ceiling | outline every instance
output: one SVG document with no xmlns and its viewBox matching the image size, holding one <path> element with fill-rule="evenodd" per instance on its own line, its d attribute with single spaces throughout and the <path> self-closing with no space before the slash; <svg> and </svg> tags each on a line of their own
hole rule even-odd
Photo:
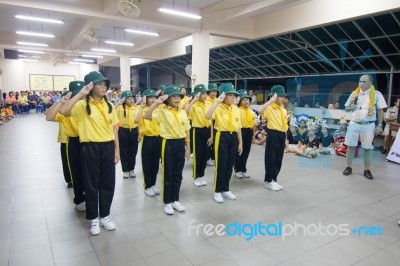
<svg viewBox="0 0 400 266">
<path fill-rule="evenodd" d="M 210 50 L 210 67 L 209 72 L 210 80 L 229 80 L 233 79 L 282 77 L 336 73 L 342 73 L 358 71 L 390 72 L 392 66 L 396 72 L 400 69 L 400 9 L 389 12 L 350 20 L 293 32 Z M 191 64 L 191 54 L 181 56 L 153 62 L 146 64 L 181 76 L 189 79 L 185 72 L 185 66 Z"/>
</svg>

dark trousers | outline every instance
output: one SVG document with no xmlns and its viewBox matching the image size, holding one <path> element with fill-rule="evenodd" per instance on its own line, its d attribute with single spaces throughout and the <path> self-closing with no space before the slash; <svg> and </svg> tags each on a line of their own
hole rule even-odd
<svg viewBox="0 0 400 266">
<path fill-rule="evenodd" d="M 62 163 L 63 171 L 64 178 L 66 183 L 71 183 L 71 177 L 68 164 L 67 149 L 67 144 L 65 143 L 61 143 L 60 146 L 60 150 Z"/>
<path fill-rule="evenodd" d="M 193 175 L 194 179 L 204 176 L 208 158 L 209 156 L 209 152 L 207 142 L 211 135 L 210 128 L 205 127 L 203 128 L 192 128 L 192 139 L 193 151 L 192 149 L 193 155 Z"/>
<path fill-rule="evenodd" d="M 238 151 L 238 141 L 236 132 L 231 133 L 229 132 L 221 132 L 217 131 L 216 133 L 214 145 L 216 170 L 215 171 L 215 183 L 214 192 L 224 192 L 229 191 L 229 182 L 232 174 L 235 158 Z"/>
<path fill-rule="evenodd" d="M 86 218 L 90 220 L 97 218 L 99 215 L 103 218 L 110 214 L 110 209 L 113 198 L 115 187 L 115 165 L 114 161 L 115 157 L 115 148 L 114 141 L 107 142 L 90 142 L 82 143 L 82 165 L 85 189 L 86 203 Z"/>
<path fill-rule="evenodd" d="M 161 154 L 162 158 L 162 169 L 163 191 L 163 202 L 166 204 L 174 202 L 179 200 L 179 193 L 181 185 L 182 179 L 182 173 L 185 161 L 185 139 L 162 139 L 162 150 Z"/>
<path fill-rule="evenodd" d="M 133 171 L 135 168 L 136 162 L 136 158 L 138 147 L 138 129 L 137 127 L 132 129 L 123 128 L 119 128 L 118 133 L 119 140 L 120 156 L 122 168 L 122 171 L 125 172 Z"/>
<path fill-rule="evenodd" d="M 83 180 L 81 154 L 81 145 L 79 141 L 79 137 L 68 137 L 67 151 L 69 167 L 70 171 L 71 179 L 73 185 L 74 195 L 74 203 L 79 204 L 85 201 L 85 193 Z"/>
<path fill-rule="evenodd" d="M 287 133 L 274 130 L 267 129 L 267 134 L 264 160 L 265 166 L 265 177 L 264 181 L 267 182 L 277 181 L 277 177 L 281 169 L 284 152 L 286 136 Z"/>
<path fill-rule="evenodd" d="M 159 168 L 159 162 L 161 155 L 161 138 L 158 136 L 143 136 L 141 151 L 142 165 L 142 169 L 144 177 L 144 185 L 145 189 L 153 187 L 156 183 L 157 175 Z"/>
<path fill-rule="evenodd" d="M 234 169 L 235 167 L 235 172 L 242 172 L 246 173 L 247 171 L 247 167 L 246 169 L 247 162 L 251 148 L 252 142 L 253 133 L 253 129 L 251 128 L 242 128 L 241 130 L 242 136 L 243 150 L 241 155 L 237 154 L 236 157 L 235 164 Z"/>
</svg>

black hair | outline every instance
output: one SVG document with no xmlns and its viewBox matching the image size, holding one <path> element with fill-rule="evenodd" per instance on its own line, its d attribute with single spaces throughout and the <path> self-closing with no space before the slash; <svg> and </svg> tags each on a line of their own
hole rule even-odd
<svg viewBox="0 0 400 266">
<path fill-rule="evenodd" d="M 86 110 L 89 116 L 90 114 L 91 116 L 91 109 L 89 103 L 90 98 L 91 94 L 91 93 L 86 96 Z M 105 96 L 103 96 L 102 99 L 104 99 L 106 101 L 108 108 L 108 113 L 111 113 L 112 111 L 112 106 L 107 100 Z"/>
<path fill-rule="evenodd" d="M 400 97 L 394 97 L 393 100 L 393 104 L 395 104 L 399 99 L 400 101 Z"/>
<path fill-rule="evenodd" d="M 123 104 L 122 104 L 124 112 L 124 117 L 126 117 L 126 111 L 125 107 L 126 105 L 125 100 Z"/>
</svg>

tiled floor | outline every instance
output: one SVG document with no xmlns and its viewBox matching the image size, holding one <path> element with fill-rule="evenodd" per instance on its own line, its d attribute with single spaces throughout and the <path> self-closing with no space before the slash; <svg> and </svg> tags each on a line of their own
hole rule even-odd
<svg viewBox="0 0 400 266">
<path fill-rule="evenodd" d="M 279 192 L 267 191 L 263 185 L 263 147 L 253 145 L 248 166 L 252 178 L 243 180 L 232 178 L 231 189 L 239 199 L 218 204 L 212 201 L 212 185 L 196 189 L 191 183 L 191 161 L 185 165 L 181 201 L 187 208 L 186 213 L 167 216 L 163 213 L 161 197 L 149 198 L 143 194 L 139 155 L 136 179 L 122 180 L 120 165 L 117 166 L 117 184 L 110 218 L 117 223 L 117 230 L 110 232 L 103 232 L 94 238 L 88 234 L 89 224 L 82 213 L 75 212 L 72 200 L 72 190 L 65 187 L 62 176 L 59 146 L 56 142 L 57 124 L 46 122 L 43 115 L 36 114 L 17 118 L 0 128 L 0 265 L 153 265 L 342 265 L 400 265 L 400 227 L 396 224 L 400 218 L 400 190 L 399 165 L 386 162 L 379 152 L 374 151 L 374 164 L 373 173 L 377 179 L 370 181 L 362 177 L 363 168 L 359 158 L 353 169 L 353 175 L 347 177 L 340 174 L 345 166 L 345 157 L 327 156 L 312 160 L 285 154 L 283 169 L 278 179 L 285 189 Z M 190 221 L 194 226 L 200 223 L 213 225 L 235 223 L 277 223 L 281 221 L 284 225 L 298 223 L 306 225 L 315 224 L 349 224 L 350 228 L 373 225 L 383 227 L 383 236 L 359 236 L 352 233 L 346 236 L 335 235 L 325 236 L 318 234 L 314 236 L 304 235 L 304 230 L 300 230 L 300 235 L 287 237 L 257 236 L 247 241 L 245 236 L 210 236 L 203 231 L 198 235 L 192 230 L 189 235 Z M 209 184 L 213 183 L 213 167 L 208 167 L 206 177 Z"/>
</svg>

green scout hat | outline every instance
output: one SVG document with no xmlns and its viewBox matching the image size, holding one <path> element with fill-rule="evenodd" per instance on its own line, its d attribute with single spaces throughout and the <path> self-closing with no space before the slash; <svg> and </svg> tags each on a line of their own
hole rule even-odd
<svg viewBox="0 0 400 266">
<path fill-rule="evenodd" d="M 134 97 L 134 96 L 131 91 L 124 91 L 122 92 L 120 97 L 122 98 L 120 99 L 125 98 L 125 100 L 129 97 Z"/>
<path fill-rule="evenodd" d="M 159 91 L 159 90 L 163 92 L 166 88 L 166 85 L 162 84 L 161 84 L 157 87 L 157 91 Z"/>
<path fill-rule="evenodd" d="M 219 93 L 221 94 L 223 93 L 228 94 L 232 94 L 239 95 L 239 94 L 235 89 L 232 83 L 222 83 L 219 87 Z"/>
<path fill-rule="evenodd" d="M 146 89 L 143 93 L 144 96 L 149 97 L 157 97 L 157 95 L 155 91 L 151 89 Z M 164 85 L 160 85 L 162 86 L 166 87 Z"/>
<path fill-rule="evenodd" d="M 208 86 L 208 90 L 211 91 L 219 91 L 218 88 L 218 87 L 216 83 L 209 83 Z"/>
<path fill-rule="evenodd" d="M 81 89 L 85 86 L 85 82 L 83 81 L 73 81 L 69 83 L 69 92 L 72 92 L 72 95 L 75 95 L 79 93 Z"/>
<path fill-rule="evenodd" d="M 277 96 L 281 96 L 285 97 L 287 96 L 285 92 L 284 87 L 281 85 L 274 85 L 271 89 L 271 93 L 267 96 L 273 96 L 276 92 Z"/>
<path fill-rule="evenodd" d="M 180 95 L 181 97 L 181 99 L 184 95 L 180 92 L 178 87 L 175 85 L 170 85 L 165 88 L 164 93 L 166 96 L 167 94 L 169 98 L 170 97 L 176 95 Z"/>
<path fill-rule="evenodd" d="M 61 95 L 61 97 L 63 97 L 67 95 L 70 91 L 64 91 Z"/>
<path fill-rule="evenodd" d="M 182 88 L 186 88 L 185 85 L 181 84 L 180 84 L 176 86 L 178 87 L 178 89 Z"/>
<path fill-rule="evenodd" d="M 243 89 L 241 90 L 236 91 L 240 94 L 239 95 L 240 99 L 247 98 L 249 98 L 251 101 L 251 96 L 249 96 L 246 90 Z"/>
<path fill-rule="evenodd" d="M 110 80 L 102 75 L 100 72 L 96 71 L 92 71 L 84 77 L 85 85 L 88 85 L 91 81 L 94 84 L 104 81 L 105 81 L 107 86 L 108 88 L 110 84 Z"/>
<path fill-rule="evenodd" d="M 210 91 L 202 84 L 199 84 L 194 87 L 194 91 L 192 92 L 195 96 L 196 95 L 200 92 L 201 93 Z"/>
</svg>

